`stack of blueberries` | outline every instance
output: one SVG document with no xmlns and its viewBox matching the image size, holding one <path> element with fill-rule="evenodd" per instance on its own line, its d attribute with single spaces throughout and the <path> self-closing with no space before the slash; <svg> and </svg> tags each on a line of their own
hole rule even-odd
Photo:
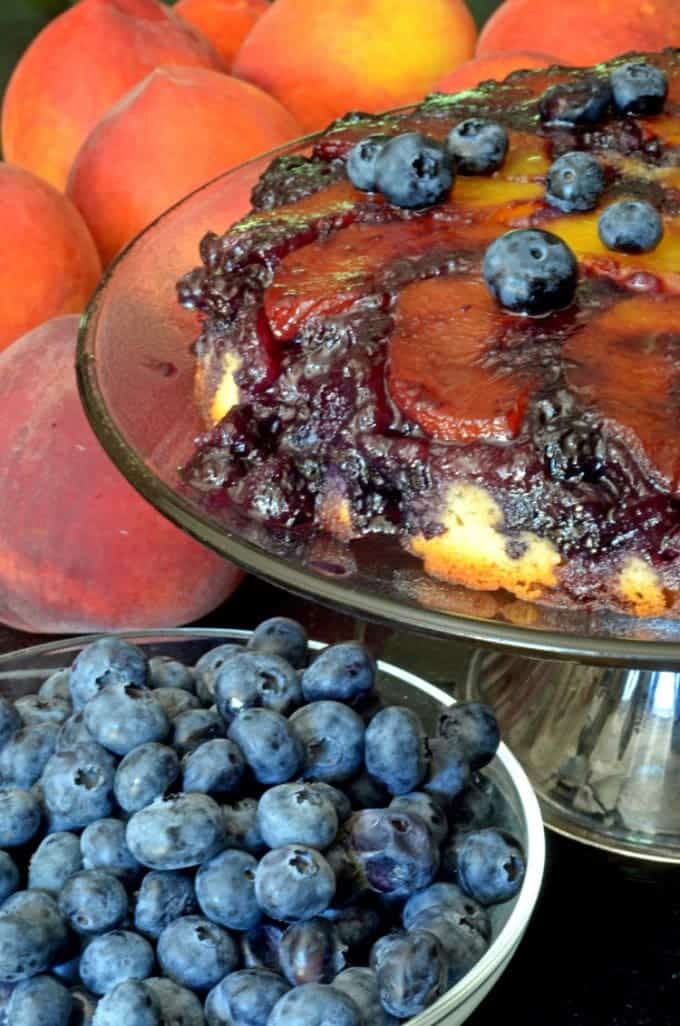
<svg viewBox="0 0 680 1026">
<path fill-rule="evenodd" d="M 294 620 L 274 618 L 259 625 L 246 645 L 227 644 L 211 649 L 192 668 L 168 657 L 150 658 L 122 638 L 104 637 L 83 648 L 70 667 L 50 675 L 37 694 L 0 704 L 0 1026 L 353 1026 L 385 1026 L 415 1016 L 470 970 L 491 943 L 489 906 L 515 897 L 524 879 L 524 856 L 517 838 L 498 826 L 504 799 L 480 769 L 492 759 L 500 740 L 493 712 L 478 703 L 461 703 L 442 712 L 435 734 L 429 738 L 418 716 L 407 706 L 383 706 L 375 689 L 376 661 L 356 641 L 331 645 L 311 660 L 306 633 Z"/>
</svg>

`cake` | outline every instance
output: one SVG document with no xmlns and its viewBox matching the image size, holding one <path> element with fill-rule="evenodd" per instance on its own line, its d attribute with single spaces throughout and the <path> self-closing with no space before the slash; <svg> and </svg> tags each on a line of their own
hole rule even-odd
<svg viewBox="0 0 680 1026">
<path fill-rule="evenodd" d="M 222 235 L 210 233 L 200 241 L 201 264 L 178 283 L 179 302 L 199 313 L 195 393 L 207 424 L 183 477 L 215 506 L 227 502 L 271 528 L 328 532 L 344 542 L 378 533 L 393 535 L 435 578 L 480 590 L 504 589 L 521 599 L 552 605 L 607 608 L 643 616 L 679 616 L 680 603 L 680 50 L 629 56 L 589 69 L 559 68 L 520 73 L 457 95 L 433 94 L 417 107 L 380 116 L 350 113 L 315 139 L 306 155 L 276 157 L 253 189 L 251 212 Z M 444 152 L 451 180 L 436 198 L 414 204 L 389 189 L 388 153 L 399 136 Z M 514 307 L 506 297 L 524 275 L 533 237 L 556 241 L 573 262 L 566 292 L 535 306 Z M 451 140 L 464 138 L 469 121 L 476 132 L 500 131 L 506 145 L 491 165 L 475 169 Z M 499 288 L 490 268 L 498 239 L 530 245 L 519 265 L 500 264 L 503 281 Z M 625 211 L 634 244 L 617 234 L 617 204 Z M 663 95 L 635 85 L 651 76 Z M 575 166 L 580 193 L 569 193 Z M 379 176 L 362 182 L 362 167 Z"/>
</svg>

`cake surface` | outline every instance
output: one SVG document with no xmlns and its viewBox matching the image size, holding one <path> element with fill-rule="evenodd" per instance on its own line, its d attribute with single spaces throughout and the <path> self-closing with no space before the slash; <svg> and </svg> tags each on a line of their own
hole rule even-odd
<svg viewBox="0 0 680 1026">
<path fill-rule="evenodd" d="M 660 114 L 630 115 L 609 110 L 593 124 L 567 124 L 542 117 L 546 91 L 559 84 L 604 82 L 628 57 L 593 68 L 523 72 L 456 96 L 435 95 L 413 110 L 381 116 L 349 115 L 317 138 L 310 155 L 275 159 L 252 193 L 253 211 L 221 236 L 210 234 L 200 242 L 202 265 L 178 283 L 179 301 L 200 313 L 201 333 L 195 344 L 197 397 L 208 426 L 184 475 L 191 486 L 269 525 L 295 530 L 322 529 L 345 541 L 376 533 L 393 535 L 437 578 L 483 590 L 501 588 L 531 602 L 612 608 L 640 616 L 680 615 L 680 53 L 669 51 L 643 58 L 666 72 L 669 93 Z M 421 210 L 396 207 L 378 192 L 360 191 L 347 179 L 346 156 L 365 137 L 417 131 L 443 143 L 454 125 L 469 117 L 491 118 L 506 128 L 510 147 L 494 174 L 458 176 L 449 196 Z M 481 271 L 486 250 L 498 237 L 515 228 L 544 228 L 565 241 L 579 262 L 578 285 L 570 304 L 541 316 L 515 316 L 494 300 Z M 546 175 L 555 159 L 574 150 L 595 154 L 604 171 L 604 193 L 594 209 L 566 213 L 546 201 Z M 648 201 L 661 215 L 664 236 L 651 252 L 612 252 L 598 235 L 598 218 L 606 205 L 629 198 Z"/>
</svg>

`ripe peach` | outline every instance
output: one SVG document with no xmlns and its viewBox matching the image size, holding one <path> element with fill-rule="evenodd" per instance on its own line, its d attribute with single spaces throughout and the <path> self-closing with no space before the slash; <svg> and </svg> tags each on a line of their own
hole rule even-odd
<svg viewBox="0 0 680 1026">
<path fill-rule="evenodd" d="M 17 64 L 6 91 L 2 113 L 2 140 L 5 157 L 42 177 L 63 190 L 74 155 L 90 130 L 105 111 L 157 66 L 168 63 L 222 69 L 222 61 L 207 41 L 195 30 L 157 0 L 81 0 L 77 4 L 48 24 L 32 43 Z"/>
<path fill-rule="evenodd" d="M 173 626 L 200 618 L 217 606 L 233 591 L 241 577 L 240 571 L 181 532 L 143 499 L 110 462 L 88 424 L 79 399 L 74 364 L 78 317 L 68 316 L 49 321 L 0 354 L 0 407 L 3 411 L 0 433 L 0 620 L 16 628 L 45 633 Z"/>
<path fill-rule="evenodd" d="M 485 25 L 478 42 L 477 57 L 525 47 L 529 39 L 536 50 L 556 55 L 562 63 L 573 65 L 589 65 L 631 50 L 652 51 L 680 44 L 680 5 L 663 0 L 573 0 L 561 3 L 547 3 L 543 0 L 506 0 L 495 12 Z"/>
<path fill-rule="evenodd" d="M 47 183 L 21 168 L 0 162 L 0 222 L 3 232 L 0 254 L 0 350 L 42 322 L 58 315 L 82 311 L 96 285 L 101 273 L 101 265 L 94 242 L 81 216 L 72 202 Z"/>
<path fill-rule="evenodd" d="M 105 115 L 77 153 L 66 191 L 79 208 L 94 237 L 105 265 L 124 245 L 158 215 L 187 194 L 231 167 L 302 134 L 296 120 L 274 99 L 248 83 L 217 72 L 197 68 L 167 67 L 155 70 Z"/>
<path fill-rule="evenodd" d="M 559 62 L 557 58 L 528 51 L 517 51 L 510 53 L 505 53 L 483 57 L 477 57 L 465 62 L 441 78 L 435 85 L 437 91 L 453 93 L 474 88 L 482 82 L 489 80 L 503 81 L 513 70 L 543 68 Z"/>
<path fill-rule="evenodd" d="M 392 0 L 329 0 L 311 4 L 306 0 L 277 0 L 250 31 L 234 63 L 234 74 L 251 81 L 278 98 L 309 131 L 320 128 L 352 108 L 373 112 L 419 100 L 442 75 L 473 55 L 476 33 L 474 22 L 464 0 L 421 0 L 417 3 L 396 3 Z"/>
<path fill-rule="evenodd" d="M 177 14 L 204 35 L 212 44 L 223 60 L 227 69 L 231 68 L 234 59 L 243 41 L 259 17 L 267 11 L 270 5 L 269 0 L 179 0 L 174 9 Z"/>
</svg>

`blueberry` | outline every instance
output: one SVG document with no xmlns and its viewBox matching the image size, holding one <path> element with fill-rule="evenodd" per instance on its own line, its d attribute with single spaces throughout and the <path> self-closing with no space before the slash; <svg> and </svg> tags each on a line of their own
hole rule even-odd
<svg viewBox="0 0 680 1026">
<path fill-rule="evenodd" d="M 357 188 L 363 191 L 374 191 L 376 187 L 376 166 L 378 157 L 384 146 L 390 137 L 385 135 L 376 134 L 367 137 L 359 141 L 348 154 L 346 165 L 346 169 L 349 180 Z"/>
<path fill-rule="evenodd" d="M 76 834 L 68 832 L 58 832 L 49 835 L 42 841 L 30 859 L 28 877 L 28 888 L 40 889 L 57 896 L 67 879 L 83 868 L 80 841 Z"/>
<path fill-rule="evenodd" d="M 440 997 L 447 987 L 448 969 L 446 955 L 437 937 L 425 930 L 414 930 L 410 932 L 389 934 L 377 941 L 371 952 L 371 966 L 376 972 L 381 1002 L 385 1010 L 399 1018 L 407 1018 L 417 1015 Z"/>
<path fill-rule="evenodd" d="M 334 807 L 338 818 L 338 822 L 342 823 L 352 815 L 352 806 L 349 797 L 340 789 L 324 781 L 308 781 L 306 783 L 309 788 L 317 792 L 329 800 Z"/>
<path fill-rule="evenodd" d="M 407 897 L 415 891 L 429 885 L 434 878 L 438 867 L 438 851 L 426 823 L 416 815 L 387 809 L 368 809 L 357 813 L 348 821 L 347 830 L 352 852 L 361 867 L 368 886 L 379 893 L 395 897 Z"/>
<path fill-rule="evenodd" d="M 258 802 L 252 798 L 243 798 L 223 804 L 222 809 L 225 832 L 225 847 L 242 849 L 258 857 L 266 851 L 266 846 L 261 835 L 257 819 Z"/>
<path fill-rule="evenodd" d="M 17 730 L 22 728 L 23 722 L 13 703 L 0 695 L 0 749 L 2 749 L 7 742 Z"/>
<path fill-rule="evenodd" d="M 348 995 L 357 1005 L 362 1016 L 362 1022 L 367 1026 L 398 1026 L 398 1020 L 386 1012 L 381 1003 L 377 977 L 375 972 L 371 968 L 356 966 L 344 970 L 333 980 L 333 987 Z"/>
<path fill-rule="evenodd" d="M 645 200 L 622 200 L 605 207 L 598 220 L 598 233 L 601 241 L 610 250 L 634 254 L 648 252 L 656 248 L 662 239 L 664 231 L 662 219 L 655 207 Z"/>
<path fill-rule="evenodd" d="M 290 844 L 301 844 L 323 850 L 333 843 L 338 829 L 338 818 L 333 804 L 323 794 L 303 783 L 292 783 L 272 787 L 262 795 L 258 805 L 258 824 L 264 841 L 271 849 Z"/>
<path fill-rule="evenodd" d="M 229 659 L 243 652 L 243 646 L 235 643 L 227 643 L 216 647 L 204 654 L 195 664 L 194 671 L 196 682 L 196 692 L 200 700 L 206 705 L 212 705 L 215 700 L 214 692 L 215 674 Z"/>
<path fill-rule="evenodd" d="M 410 930 L 427 931 L 431 933 L 439 940 L 446 958 L 448 975 L 447 980 L 449 986 L 453 986 L 475 965 L 488 949 L 488 940 L 471 922 L 452 913 L 444 907 L 433 906 L 422 911 L 412 919 Z"/>
<path fill-rule="evenodd" d="M 305 778 L 333 783 L 345 781 L 356 774 L 361 769 L 363 761 L 365 728 L 360 716 L 347 706 L 335 701 L 317 701 L 308 704 L 295 712 L 289 720 L 303 747 L 303 774 Z"/>
<path fill-rule="evenodd" d="M 207 795 L 192 793 L 157 800 L 131 817 L 127 824 L 126 837 L 129 849 L 138 861 L 152 869 L 163 870 L 183 869 L 198 865 L 214 855 L 224 847 L 225 830 L 220 807 Z"/>
<path fill-rule="evenodd" d="M 40 826 L 42 816 L 39 802 L 31 792 L 18 788 L 1 787 L 0 792 L 0 848 L 13 848 L 24 844 L 35 836 Z"/>
<path fill-rule="evenodd" d="M 114 809 L 113 788 L 115 769 L 115 761 L 111 754 L 96 743 L 77 745 L 71 749 L 55 753 L 47 762 L 41 778 L 45 804 L 50 815 L 50 819 L 63 830 L 76 830 L 84 827 L 95 820 L 111 815 Z"/>
<path fill-rule="evenodd" d="M 38 975 L 17 984 L 10 998 L 7 1011 L 7 1019 L 11 1026 L 69 1026 L 73 1001 L 68 989 L 52 977 L 47 975 Z"/>
<path fill-rule="evenodd" d="M 284 617 L 273 617 L 260 623 L 249 639 L 247 647 L 252 650 L 269 655 L 274 655 L 282 658 L 295 668 L 300 669 L 306 665 L 308 654 L 308 639 L 306 631 L 297 621 Z"/>
<path fill-rule="evenodd" d="M 92 1026 L 163 1026 L 160 1003 L 152 991 L 144 982 L 136 980 L 126 980 L 109 991 L 97 1004 L 93 1019 Z"/>
<path fill-rule="evenodd" d="M 344 954 L 346 948 L 340 939 L 335 924 L 321 916 L 288 926 L 281 940 L 279 953 L 281 969 L 287 980 L 294 986 L 315 982 L 322 983 L 330 983 L 346 964 Z"/>
<path fill-rule="evenodd" d="M 205 1005 L 205 1010 L 208 1026 L 266 1026 L 271 1011 L 276 1003 L 289 989 L 285 981 L 277 974 L 266 969 L 254 968 L 237 971 L 224 978 L 208 995 Z"/>
<path fill-rule="evenodd" d="M 448 822 L 445 813 L 432 796 L 421 791 L 395 796 L 390 803 L 388 808 L 409 813 L 414 813 L 424 820 L 429 828 L 435 844 L 440 845 L 448 834 Z"/>
<path fill-rule="evenodd" d="M 5 982 L 12 983 L 34 976 L 47 970 L 53 963 L 57 953 L 55 949 L 53 936 L 47 925 L 34 921 L 28 921 L 19 915 L 0 915 L 0 983 Z"/>
<path fill-rule="evenodd" d="M 39 696 L 50 701 L 54 698 L 65 700 L 72 706 L 70 686 L 70 671 L 67 667 L 55 671 L 42 683 L 38 691 Z"/>
<path fill-rule="evenodd" d="M 200 745 L 185 757 L 183 768 L 183 791 L 188 792 L 195 791 L 213 794 L 234 794 L 238 792 L 243 776 L 245 764 L 241 751 L 232 740 L 216 738 Z"/>
<path fill-rule="evenodd" d="M 73 1001 L 73 1005 L 70 1026 L 93 1026 L 95 1013 L 98 1003 L 96 996 L 91 994 L 84 986 L 80 985 L 71 988 L 71 993 Z M 108 1026 L 106 1020 L 98 1026 Z M 139 1026 L 143 1026 L 142 1022 Z"/>
<path fill-rule="evenodd" d="M 449 810 L 449 819 L 456 829 L 477 829 L 491 825 L 498 817 L 500 813 L 499 806 L 503 801 L 498 789 L 491 779 L 481 774 L 474 774 L 463 789 L 450 805 Z"/>
<path fill-rule="evenodd" d="M 157 938 L 166 926 L 179 917 L 195 914 L 198 910 L 193 882 L 189 877 L 179 872 L 171 871 L 151 871 L 145 875 L 135 899 L 134 914 L 134 924 L 137 931 L 148 937 Z"/>
<path fill-rule="evenodd" d="M 193 695 L 196 689 L 196 679 L 194 670 L 178 660 L 168 656 L 157 656 L 150 658 L 148 666 L 148 683 L 151 688 L 158 689 L 170 688 L 183 691 Z"/>
<path fill-rule="evenodd" d="M 449 740 L 443 737 L 437 737 L 428 739 L 428 748 L 430 755 L 430 767 L 428 777 L 422 788 L 444 807 L 448 806 L 451 801 L 464 789 L 470 778 L 469 762 L 462 754 L 456 740 Z"/>
<path fill-rule="evenodd" d="M 427 759 L 424 728 L 418 716 L 407 707 L 391 706 L 380 711 L 372 719 L 365 734 L 365 762 L 367 771 L 393 795 L 405 794 L 414 790 L 422 783 L 427 771 Z"/>
<path fill-rule="evenodd" d="M 83 709 L 73 714 L 61 725 L 57 736 L 56 747 L 57 752 L 64 751 L 74 747 L 79 744 L 84 743 L 94 743 L 94 739 L 85 725 Z"/>
<path fill-rule="evenodd" d="M 162 741 L 170 732 L 170 723 L 164 709 L 151 690 L 127 684 L 108 684 L 87 702 L 84 712 L 85 725 L 100 745 L 122 757 L 141 744 Z"/>
<path fill-rule="evenodd" d="M 330 646 L 323 650 L 302 675 L 302 689 L 305 701 L 310 702 L 326 699 L 352 703 L 366 696 L 374 688 L 376 675 L 376 664 L 374 659 L 365 647 L 357 642 L 348 642 Z"/>
<path fill-rule="evenodd" d="M 324 855 L 334 874 L 336 887 L 334 900 L 336 904 L 344 907 L 352 903 L 363 899 L 367 886 L 360 863 L 356 858 L 351 848 L 350 841 L 343 829 L 340 840 L 327 849 Z"/>
<path fill-rule="evenodd" d="M 256 780 L 265 784 L 275 784 L 288 781 L 300 771 L 303 755 L 302 746 L 290 723 L 280 714 L 270 709 L 260 708 L 246 709 L 237 715 L 229 727 L 229 736 L 239 747 Z"/>
<path fill-rule="evenodd" d="M 227 849 L 202 864 L 196 874 L 195 883 L 196 896 L 203 915 L 213 922 L 232 930 L 247 931 L 257 926 L 263 918 L 255 896 L 255 875 L 258 860 L 246 852 L 235 849 Z"/>
<path fill-rule="evenodd" d="M 617 111 L 623 114 L 649 115 L 661 112 L 668 94 L 668 83 L 666 73 L 660 68 L 641 60 L 635 60 L 613 67 L 609 73 L 614 105 Z"/>
<path fill-rule="evenodd" d="M 128 901 L 125 889 L 117 877 L 112 873 L 102 870 L 84 870 L 73 875 L 65 882 L 58 899 L 60 911 L 75 932 L 86 936 L 104 933 L 122 924 L 128 914 Z"/>
<path fill-rule="evenodd" d="M 194 695 L 179 688 L 169 687 L 158 687 L 153 690 L 153 696 L 160 704 L 169 720 L 173 720 L 182 713 L 188 710 L 195 709 L 200 707 L 199 699 Z"/>
<path fill-rule="evenodd" d="M 449 194 L 455 179 L 455 168 L 453 160 L 442 144 L 417 132 L 402 134 L 391 139 L 382 147 L 376 159 L 375 172 L 376 187 L 390 203 L 403 208 L 420 208 L 430 206 L 441 201 Z"/>
<path fill-rule="evenodd" d="M 335 925 L 340 942 L 345 945 L 353 956 L 375 940 L 381 928 L 381 916 L 377 909 L 362 897 L 361 904 L 348 905 L 341 908 L 329 908 L 322 915 Z"/>
<path fill-rule="evenodd" d="M 35 724 L 21 728 L 9 739 L 0 752 L 0 781 L 6 784 L 28 789 L 39 779 L 48 761 L 55 750 L 60 729 L 59 725 L 47 722 Z"/>
<path fill-rule="evenodd" d="M 302 694 L 297 671 L 281 657 L 250 650 L 234 656 L 215 672 L 214 683 L 215 702 L 222 717 L 229 723 L 241 710 L 263 706 L 286 716 L 301 704 Z"/>
<path fill-rule="evenodd" d="M 241 948 L 244 965 L 248 968 L 263 968 L 278 973 L 280 970 L 279 951 L 280 944 L 284 931 L 281 927 L 269 922 L 265 922 L 241 935 Z"/>
<path fill-rule="evenodd" d="M 444 912 L 456 921 L 464 921 L 489 941 L 491 934 L 491 923 L 486 909 L 464 892 L 456 884 L 439 881 L 420 891 L 415 892 L 405 904 L 402 913 L 403 924 L 406 929 L 411 928 L 421 913 L 434 909 L 439 913 Z"/>
<path fill-rule="evenodd" d="M 457 868 L 458 880 L 462 889 L 482 905 L 490 905 L 509 900 L 520 890 L 525 874 L 525 863 L 524 854 L 519 840 L 508 832 L 490 828 L 461 835 L 457 844 Z"/>
<path fill-rule="evenodd" d="M 567 306 L 573 298 L 578 280 L 578 265 L 575 256 L 566 244 L 554 234 L 538 229 L 514 229 L 500 236 L 487 248 L 483 263 L 483 272 L 486 285 L 500 305 L 514 313 L 540 315 Z"/>
<path fill-rule="evenodd" d="M 363 771 L 345 785 L 346 794 L 355 810 L 382 807 L 389 805 L 392 796 L 382 784 L 365 771 Z"/>
<path fill-rule="evenodd" d="M 70 700 L 57 697 L 46 698 L 36 694 L 22 697 L 15 701 L 15 707 L 25 725 L 29 726 L 34 724 L 47 722 L 61 725 L 72 713 L 72 706 Z"/>
<path fill-rule="evenodd" d="M 114 791 L 117 802 L 126 813 L 135 813 L 146 807 L 158 798 L 163 796 L 178 778 L 180 774 L 179 758 L 174 750 L 167 746 L 152 742 L 135 748 L 122 759 L 116 771 L 114 781 Z"/>
<path fill-rule="evenodd" d="M 25 921 L 35 923 L 45 927 L 49 931 L 54 951 L 64 955 L 67 944 L 68 938 L 65 920 L 54 897 L 42 891 L 28 889 L 15 892 L 4 902 L 0 910 L 0 917 L 11 916 L 18 916 Z"/>
<path fill-rule="evenodd" d="M 593 125 L 603 120 L 612 101 L 612 92 L 608 81 L 592 76 L 584 76 L 579 79 L 560 83 L 549 88 L 542 97 L 539 104 L 540 115 L 544 122 L 568 125 Z"/>
<path fill-rule="evenodd" d="M 173 731 L 172 744 L 179 755 L 188 754 L 204 742 L 212 739 L 226 737 L 226 728 L 224 722 L 216 710 L 208 709 L 195 709 L 181 713 L 172 721 Z"/>
<path fill-rule="evenodd" d="M 291 845 L 269 851 L 257 866 L 255 878 L 255 893 L 260 908 L 273 919 L 285 922 L 293 922 L 310 918 L 323 912 L 331 903 L 335 890 L 335 879 L 331 867 L 322 855 L 314 849 L 296 845 Z"/>
<path fill-rule="evenodd" d="M 344 992 L 326 984 L 308 983 L 290 990 L 280 998 L 272 1010 L 266 1026 L 333 1026 L 363 1026 L 363 1021 L 358 1007 L 352 999 Z"/>
<path fill-rule="evenodd" d="M 238 962 L 238 949 L 233 939 L 223 928 L 202 917 L 196 916 L 186 916 L 176 920 L 165 928 L 158 939 L 157 954 L 159 963 L 165 974 L 177 983 L 195 990 L 208 991 L 228 974 L 236 969 Z"/>
<path fill-rule="evenodd" d="M 447 149 L 454 158 L 457 172 L 464 175 L 483 175 L 492 173 L 499 169 L 505 160 L 509 142 L 507 130 L 498 122 L 485 118 L 473 117 L 464 120 L 452 128 L 447 137 Z"/>
<path fill-rule="evenodd" d="M 186 988 L 180 986 L 169 979 L 160 977 L 153 977 L 144 982 L 160 1004 L 162 1026 L 205 1026 L 205 1020 L 201 1004 L 196 995 Z"/>
<path fill-rule="evenodd" d="M 140 688 L 146 686 L 148 679 L 148 664 L 144 653 L 135 646 L 115 637 L 106 637 L 97 640 L 83 648 L 72 664 L 70 674 L 70 688 L 73 705 L 76 710 L 82 709 L 88 701 L 100 690 L 110 684 L 129 684 Z"/>
<path fill-rule="evenodd" d="M 595 208 L 604 190 L 605 184 L 604 172 L 601 163 L 592 155 L 582 151 L 570 151 L 557 158 L 548 170 L 545 197 L 548 204 L 565 212 L 587 211 Z"/>
<path fill-rule="evenodd" d="M 96 937 L 86 947 L 81 957 L 80 972 L 83 983 L 92 992 L 99 995 L 107 993 L 125 980 L 143 980 L 150 976 L 153 971 L 155 961 L 153 949 L 148 941 L 137 933 L 124 930 L 116 930 Z"/>
<path fill-rule="evenodd" d="M 13 893 L 18 889 L 20 877 L 18 868 L 11 856 L 7 852 L 0 850 L 0 905 Z"/>
<path fill-rule="evenodd" d="M 84 869 L 105 869 L 119 877 L 123 883 L 131 884 L 140 876 L 142 868 L 130 851 L 126 842 L 126 825 L 122 820 L 111 818 L 102 818 L 88 825 L 83 832 L 80 840 Z"/>
</svg>

